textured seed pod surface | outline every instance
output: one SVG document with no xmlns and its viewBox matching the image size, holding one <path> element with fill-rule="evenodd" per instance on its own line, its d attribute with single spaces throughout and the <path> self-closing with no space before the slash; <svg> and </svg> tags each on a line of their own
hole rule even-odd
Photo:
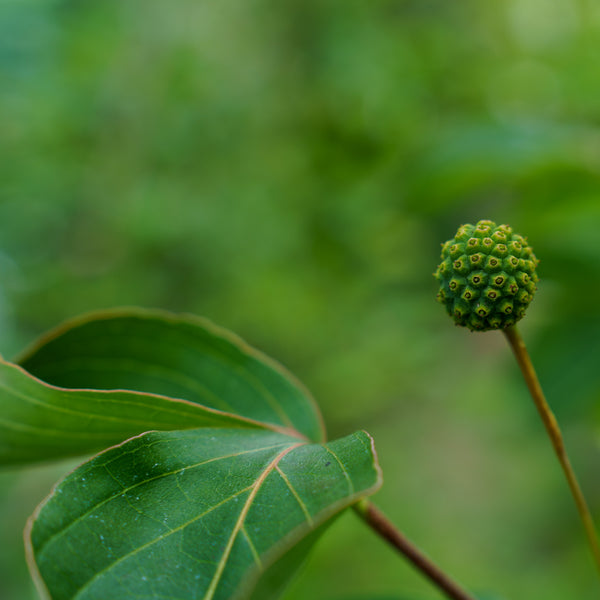
<svg viewBox="0 0 600 600">
<path fill-rule="evenodd" d="M 448 313 L 458 325 L 467 327 L 471 330 L 484 331 L 509 327 L 522 318 L 535 293 L 538 280 L 536 269 L 539 262 L 525 238 L 513 232 L 509 226 L 496 224 L 488 220 L 482 220 L 475 225 L 467 224 L 460 227 L 455 237 L 442 245 L 441 262 L 434 275 L 441 285 L 437 297 L 439 302 L 444 304 Z"/>
</svg>

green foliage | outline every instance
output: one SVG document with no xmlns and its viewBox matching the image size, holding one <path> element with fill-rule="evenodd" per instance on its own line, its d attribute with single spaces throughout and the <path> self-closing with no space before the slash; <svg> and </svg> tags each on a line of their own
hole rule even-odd
<svg viewBox="0 0 600 600">
<path fill-rule="evenodd" d="M 451 236 L 457 225 L 488 217 L 528 234 L 541 258 L 539 293 L 521 326 L 551 405 L 555 407 L 596 516 L 600 515 L 597 442 L 600 419 L 600 302 L 599 88 L 600 14 L 597 3 L 581 0 L 433 1 L 225 0 L 217 2 L 6 0 L 0 3 L 0 106 L 4 125 L 0 147 L 0 354 L 9 359 L 43 331 L 73 315 L 107 307 L 136 304 L 210 316 L 290 366 L 318 397 L 332 439 L 364 427 L 374 435 L 388 478 L 377 499 L 382 508 L 458 579 L 511 598 L 534 600 L 597 599 L 597 589 L 586 563 L 587 551 L 571 521 L 561 518 L 570 502 L 513 363 L 498 336 L 462 336 L 434 300 L 438 242 Z M 309 559 L 308 572 L 288 592 L 285 600 L 336 599 L 365 590 L 385 596 L 405 585 L 415 599 L 432 600 L 437 595 L 349 515 L 340 518 Z M 0 599 L 33 600 L 22 552 L 22 524 L 53 483 L 74 465 L 70 462 L 0 472 Z M 355 554 L 346 551 L 355 544 L 365 551 Z"/>
<path fill-rule="evenodd" d="M 522 318 L 535 293 L 539 279 L 536 270 L 538 260 L 524 238 L 516 233 L 507 225 L 496 226 L 493 221 L 483 220 L 474 225 L 467 224 L 460 227 L 455 237 L 442 245 L 442 260 L 434 276 L 441 284 L 437 300 L 445 305 L 447 311 L 457 325 L 465 326 L 472 330 L 484 331 L 509 327 Z"/>
<path fill-rule="evenodd" d="M 54 600 L 159 597 L 202 598 L 208 600 L 277 598 L 330 521 L 347 507 L 376 490 L 382 484 L 371 437 L 363 431 L 325 445 L 319 411 L 311 397 L 283 369 L 230 334 L 201 320 L 145 311 L 102 313 L 80 319 L 45 338 L 22 362 L 36 377 L 7 362 L 0 371 L 0 412 L 11 417 L 3 422 L 2 460 L 8 464 L 82 454 L 130 437 L 80 466 L 58 484 L 29 523 L 28 550 L 39 590 Z"/>
</svg>

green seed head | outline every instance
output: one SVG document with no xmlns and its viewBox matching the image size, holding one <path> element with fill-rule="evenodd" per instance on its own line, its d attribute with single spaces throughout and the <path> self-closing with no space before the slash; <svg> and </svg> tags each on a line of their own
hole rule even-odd
<svg viewBox="0 0 600 600">
<path fill-rule="evenodd" d="M 539 262 L 525 238 L 513 232 L 509 226 L 496 224 L 488 220 L 482 220 L 475 225 L 467 224 L 460 227 L 455 237 L 442 245 L 442 261 L 434 275 L 440 283 L 438 301 L 444 304 L 448 313 L 458 325 L 467 327 L 472 330 L 484 331 L 509 327 L 523 317 L 526 309 L 533 298 L 538 280 L 536 269 Z"/>
</svg>

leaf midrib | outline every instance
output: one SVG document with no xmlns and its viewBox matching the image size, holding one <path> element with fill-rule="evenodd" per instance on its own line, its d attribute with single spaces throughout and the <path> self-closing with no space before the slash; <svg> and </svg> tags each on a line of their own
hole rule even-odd
<svg viewBox="0 0 600 600">
<path fill-rule="evenodd" d="M 181 525 L 150 541 L 121 557 L 97 573 L 84 584 L 73 596 L 72 600 L 77 600 L 92 583 L 115 566 L 132 556 L 173 534 L 179 532 L 221 506 L 244 493 L 250 491 L 249 495 L 231 534 L 223 556 L 217 567 L 209 588 L 202 600 L 211 600 L 216 590 L 235 540 L 254 499 L 262 484 L 283 457 L 293 450 L 306 444 L 301 442 L 287 447 L 269 462 L 253 483 L 218 503 L 201 514 Z"/>
<path fill-rule="evenodd" d="M 214 462 L 253 453 L 267 450 L 281 446 L 289 446 L 288 442 L 284 443 L 278 444 L 271 446 L 263 447 L 216 457 L 198 463 L 187 465 L 175 470 L 159 474 L 159 475 L 140 481 L 108 497 L 95 505 L 72 521 L 65 527 L 45 540 L 35 551 L 41 557 L 44 550 L 51 542 L 60 537 L 79 522 L 107 503 L 147 483 L 166 477 L 173 475 Z M 107 468 L 109 474 L 114 480 L 114 477 Z M 101 466 L 106 468 L 106 464 Z"/>
<path fill-rule="evenodd" d="M 261 473 L 253 485 L 250 493 L 235 524 L 221 559 L 218 564 L 217 568 L 210 585 L 203 599 L 204 600 L 212 600 L 221 578 L 236 538 L 244 522 L 250 508 L 256 496 L 262 485 L 270 473 L 275 469 L 282 458 L 295 449 L 305 444 L 297 443 L 279 453 L 267 466 Z"/>
</svg>

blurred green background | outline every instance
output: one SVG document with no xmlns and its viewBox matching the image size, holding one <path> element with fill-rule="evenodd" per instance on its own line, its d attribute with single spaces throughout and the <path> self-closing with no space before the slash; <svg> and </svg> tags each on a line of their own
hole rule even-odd
<svg viewBox="0 0 600 600">
<path fill-rule="evenodd" d="M 571 498 L 502 334 L 474 334 L 455 328 L 435 299 L 434 272 L 442 243 L 460 224 L 486 218 L 508 223 L 528 238 L 541 260 L 539 293 L 521 327 L 549 399 L 563 427 L 571 457 L 596 517 L 600 521 L 599 435 L 600 407 L 600 4 L 589 0 L 507 0 L 503 2 L 428 0 L 178 0 L 0 0 L 0 353 L 10 358 L 46 329 L 85 310 L 136 304 L 202 314 L 233 330 L 286 365 L 308 385 L 322 406 L 331 438 L 364 428 L 374 435 L 386 481 L 376 501 L 402 530 L 467 587 L 505 599 L 554 600 L 598 598 L 600 589 Z M 360 594 L 435 600 L 441 596 L 349 513 L 334 524 L 285 600 L 335 600 Z M 34 599 L 23 555 L 22 532 L 27 516 L 72 463 L 0 472 L 0 599 Z"/>
</svg>

